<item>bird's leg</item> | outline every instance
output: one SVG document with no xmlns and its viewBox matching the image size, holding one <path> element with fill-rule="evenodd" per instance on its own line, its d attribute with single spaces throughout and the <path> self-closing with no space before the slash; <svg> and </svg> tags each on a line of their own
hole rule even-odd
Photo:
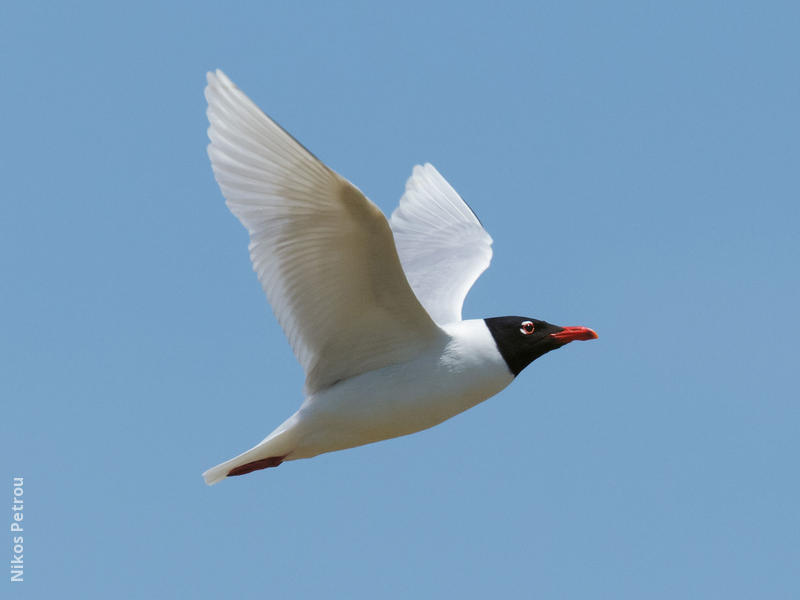
<svg viewBox="0 0 800 600">
<path fill-rule="evenodd" d="M 228 472 L 227 476 L 234 476 L 243 475 L 258 470 L 279 466 L 288 455 L 271 457 L 247 463 L 237 467 Z"/>
</svg>

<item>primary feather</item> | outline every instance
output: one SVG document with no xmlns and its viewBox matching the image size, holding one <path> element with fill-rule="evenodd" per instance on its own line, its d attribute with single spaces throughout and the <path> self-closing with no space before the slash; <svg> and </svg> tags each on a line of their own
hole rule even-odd
<svg viewBox="0 0 800 600">
<path fill-rule="evenodd" d="M 431 164 L 414 167 L 398 207 L 391 216 L 391 225 L 404 271 L 416 295 L 434 321 L 441 325 L 461 320 L 463 302 L 470 288 L 490 263 L 492 255 L 492 239 L 484 229 L 475 215 L 458 194 Z"/>
<path fill-rule="evenodd" d="M 406 360 L 423 350 L 441 332 L 415 296 L 403 272 L 386 217 L 357 188 L 324 165 L 251 102 L 221 71 L 208 74 L 209 153 L 213 170 L 228 206 L 250 233 L 250 254 L 253 266 L 277 318 L 306 374 L 306 393 L 311 394 L 348 377 Z"/>
</svg>

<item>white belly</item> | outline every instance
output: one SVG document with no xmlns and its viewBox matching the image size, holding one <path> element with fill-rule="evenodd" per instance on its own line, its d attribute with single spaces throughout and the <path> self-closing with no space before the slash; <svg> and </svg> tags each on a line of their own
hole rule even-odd
<svg viewBox="0 0 800 600">
<path fill-rule="evenodd" d="M 351 378 L 309 397 L 291 419 L 292 437 L 297 444 L 286 460 L 311 457 L 322 453 L 348 448 L 408 434 L 431 427 L 466 410 L 499 392 L 514 379 L 482 319 L 457 323 L 444 328 L 448 335 L 441 343 L 410 362 L 390 366 Z"/>
</svg>

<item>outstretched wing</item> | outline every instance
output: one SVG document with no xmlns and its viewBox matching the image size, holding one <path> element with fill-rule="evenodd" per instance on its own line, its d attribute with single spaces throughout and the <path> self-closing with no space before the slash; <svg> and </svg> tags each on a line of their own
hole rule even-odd
<svg viewBox="0 0 800 600">
<path fill-rule="evenodd" d="M 250 233 L 250 256 L 255 270 L 275 314 L 307 376 L 306 393 L 314 393 L 342 379 L 408 359 L 420 352 L 442 332 L 419 303 L 404 275 L 386 217 L 357 188 L 324 165 L 267 116 L 219 70 L 208 74 L 206 92 L 210 127 L 208 152 L 217 181 L 229 207 Z"/>
<path fill-rule="evenodd" d="M 492 240 L 475 215 L 457 193 L 430 163 L 415 166 L 406 186 L 406 190 L 390 220 L 402 266 L 414 292 L 431 317 L 440 325 L 460 320 L 463 303 L 470 288 L 490 263 L 492 255 Z"/>
</svg>

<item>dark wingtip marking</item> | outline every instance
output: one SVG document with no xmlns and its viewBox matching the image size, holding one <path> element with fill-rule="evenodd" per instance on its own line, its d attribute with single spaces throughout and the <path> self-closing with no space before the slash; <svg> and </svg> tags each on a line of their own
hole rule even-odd
<svg viewBox="0 0 800 600">
<path fill-rule="evenodd" d="M 251 462 L 237 467 L 228 472 L 226 476 L 237 476 L 246 474 L 258 470 L 279 466 L 288 455 L 283 455 L 285 456 L 271 457 Z"/>
</svg>

